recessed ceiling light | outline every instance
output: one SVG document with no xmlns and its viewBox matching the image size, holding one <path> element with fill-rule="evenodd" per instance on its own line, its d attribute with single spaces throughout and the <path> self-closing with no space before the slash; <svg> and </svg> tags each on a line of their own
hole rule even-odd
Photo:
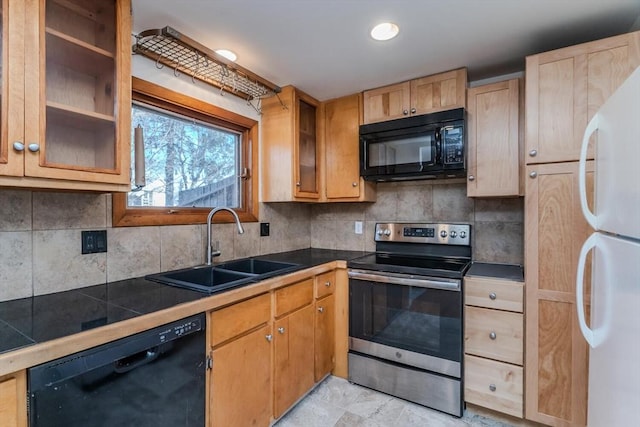
<svg viewBox="0 0 640 427">
<path fill-rule="evenodd" d="M 389 40 L 395 37 L 399 33 L 399 28 L 396 24 L 388 22 L 384 22 L 375 26 L 370 33 L 371 37 L 376 40 L 383 41 Z"/>
<path fill-rule="evenodd" d="M 231 61 L 236 61 L 237 57 L 237 55 L 233 52 L 229 50 L 225 49 L 219 49 L 215 51 L 218 54 L 230 60 Z"/>
</svg>

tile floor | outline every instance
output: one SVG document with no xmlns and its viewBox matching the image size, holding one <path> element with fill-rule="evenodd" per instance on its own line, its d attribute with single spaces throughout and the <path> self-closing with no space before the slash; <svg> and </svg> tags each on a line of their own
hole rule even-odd
<svg viewBox="0 0 640 427">
<path fill-rule="evenodd" d="M 337 377 L 330 376 L 301 401 L 295 407 L 272 427 L 276 427 L 425 427 L 508 427 L 512 425 L 466 410 L 463 418 L 457 418 L 422 406 L 359 386 Z"/>
</svg>

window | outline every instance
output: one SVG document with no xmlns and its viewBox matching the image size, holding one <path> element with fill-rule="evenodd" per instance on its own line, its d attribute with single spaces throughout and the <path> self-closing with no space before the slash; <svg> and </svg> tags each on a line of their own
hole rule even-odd
<svg viewBox="0 0 640 427">
<path fill-rule="evenodd" d="M 242 221 L 257 221 L 257 185 L 252 178 L 252 171 L 257 170 L 257 156 L 253 152 L 253 141 L 257 139 L 257 122 L 253 120 L 133 77 L 132 108 L 132 142 L 135 127 L 140 125 L 144 131 L 145 166 L 146 185 L 127 194 L 114 194 L 113 199 L 113 226 L 124 226 L 204 223 L 210 208 L 224 206 L 235 208 Z M 217 220 L 230 221 L 232 216 L 225 217 L 222 213 Z M 134 155 L 132 143 L 132 160 Z"/>
</svg>

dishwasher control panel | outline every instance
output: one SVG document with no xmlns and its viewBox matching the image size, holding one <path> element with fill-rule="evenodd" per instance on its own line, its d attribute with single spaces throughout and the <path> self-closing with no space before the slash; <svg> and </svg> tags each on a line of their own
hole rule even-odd
<svg viewBox="0 0 640 427">
<path fill-rule="evenodd" d="M 197 332 L 203 329 L 202 318 L 192 318 L 188 320 L 181 322 L 176 322 L 171 324 L 165 329 L 158 333 L 158 336 L 161 342 L 171 341 L 179 337 L 193 333 Z"/>
</svg>

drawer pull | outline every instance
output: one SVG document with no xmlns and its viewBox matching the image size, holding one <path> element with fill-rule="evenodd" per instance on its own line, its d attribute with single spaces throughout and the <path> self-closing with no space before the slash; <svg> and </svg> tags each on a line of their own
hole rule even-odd
<svg viewBox="0 0 640 427">
<path fill-rule="evenodd" d="M 326 286 L 324 287 L 329 287 L 331 286 L 331 282 L 330 281 L 326 281 L 324 285 Z"/>
<path fill-rule="evenodd" d="M 494 294 L 493 292 L 489 294 L 489 298 L 492 300 L 496 300 L 497 296 L 495 292 Z"/>
<path fill-rule="evenodd" d="M 495 384 L 490 384 L 489 386 L 489 390 L 493 392 L 497 391 L 495 390 L 497 389 Z"/>
<path fill-rule="evenodd" d="M 269 342 L 271 342 L 273 338 L 274 337 L 270 334 L 266 334 L 268 335 L 265 335 L 265 339 Z"/>
<path fill-rule="evenodd" d="M 284 334 L 285 330 L 285 328 L 284 327 L 280 327 L 279 326 L 278 331 L 280 334 Z"/>
<path fill-rule="evenodd" d="M 323 313 L 324 311 L 324 307 L 321 306 L 317 308 L 317 310 L 319 313 Z"/>
<path fill-rule="evenodd" d="M 491 340 L 495 340 L 497 337 L 496 333 L 493 331 L 491 332 L 490 332 L 489 336 Z"/>
</svg>

